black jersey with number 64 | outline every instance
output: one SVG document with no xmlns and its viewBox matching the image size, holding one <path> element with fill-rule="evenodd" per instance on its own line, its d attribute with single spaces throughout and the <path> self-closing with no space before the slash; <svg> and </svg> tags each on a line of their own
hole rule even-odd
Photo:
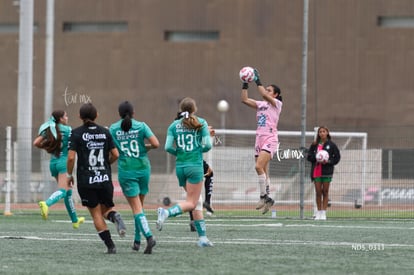
<svg viewBox="0 0 414 275">
<path fill-rule="evenodd" d="M 71 136 L 69 142 L 69 150 L 77 151 L 77 182 L 78 186 L 93 188 L 98 188 L 103 185 L 108 183 L 112 184 L 111 169 L 109 161 L 109 153 L 115 146 L 112 138 L 108 130 L 105 128 L 96 124 L 92 124 L 88 125 L 84 125 L 72 130 Z"/>
</svg>

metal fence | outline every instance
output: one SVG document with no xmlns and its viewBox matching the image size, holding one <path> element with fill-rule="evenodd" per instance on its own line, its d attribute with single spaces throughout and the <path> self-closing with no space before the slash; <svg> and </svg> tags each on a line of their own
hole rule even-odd
<svg viewBox="0 0 414 275">
<path fill-rule="evenodd" d="M 414 200 L 414 171 L 413 167 L 414 157 L 413 148 L 374 148 L 369 146 L 369 140 L 365 132 L 331 132 L 332 139 L 338 146 L 341 152 L 341 161 L 336 167 L 330 190 L 330 206 L 327 217 L 355 218 L 359 217 L 374 218 L 413 218 Z M 205 155 L 205 159 L 214 170 L 214 191 L 212 201 L 213 206 L 218 213 L 222 210 L 239 210 L 246 215 L 262 215 L 254 209 L 259 196 L 256 172 L 254 168 L 254 153 L 253 149 L 255 132 L 244 130 L 218 130 L 213 141 L 213 149 Z M 56 183 L 49 173 L 48 168 L 49 156 L 36 149 L 30 151 L 32 162 L 31 181 L 20 183 L 16 181 L 20 164 L 16 163 L 15 157 L 18 147 L 14 140 L 14 130 L 2 128 L 0 132 L 1 147 L 0 164 L 0 205 L 4 205 L 4 214 L 15 211 L 24 211 L 28 208 L 36 208 L 39 200 L 45 199 L 56 189 Z M 282 131 L 279 133 L 280 147 L 270 164 L 271 186 L 270 191 L 276 202 L 274 207 L 278 212 L 278 217 L 298 217 L 300 209 L 300 159 L 306 157 L 306 149 L 300 147 L 301 132 Z M 173 203 L 185 198 L 185 192 L 178 187 L 174 167 L 174 159 L 161 148 L 150 152 L 149 155 L 152 165 L 150 192 L 145 201 L 147 208 L 154 208 L 164 203 L 166 198 Z M 303 197 L 306 217 L 311 217 L 315 206 L 314 189 L 310 179 L 310 163 L 305 164 L 306 176 Z M 115 199 L 118 205 L 127 205 L 117 181 L 116 163 L 113 167 L 113 178 L 115 189 Z M 307 145 L 314 139 L 314 131 L 306 132 Z M 405 143 L 408 137 L 402 137 Z M 17 188 L 17 184 L 22 184 L 21 188 Z"/>
</svg>

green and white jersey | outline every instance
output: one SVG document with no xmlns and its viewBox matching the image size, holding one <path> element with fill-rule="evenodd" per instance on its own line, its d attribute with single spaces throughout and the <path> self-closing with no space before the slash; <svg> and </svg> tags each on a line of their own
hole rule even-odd
<svg viewBox="0 0 414 275">
<path fill-rule="evenodd" d="M 124 132 L 121 127 L 122 120 L 120 120 L 110 126 L 110 132 L 113 138 L 115 145 L 119 152 L 118 169 L 122 171 L 130 171 L 148 169 L 150 168 L 150 162 L 147 155 L 147 150 L 145 146 L 145 139 L 148 139 L 154 135 L 150 128 L 146 123 L 131 119 L 132 123 L 132 126 L 128 132 Z"/>
<path fill-rule="evenodd" d="M 202 118 L 198 117 L 199 122 L 203 125 L 201 129 L 197 131 L 193 129 L 186 128 L 182 123 L 182 119 L 175 120 L 169 127 L 167 133 L 167 137 L 165 147 L 166 151 L 176 156 L 176 167 L 193 166 L 203 165 L 203 152 L 206 152 L 211 149 L 211 141 L 207 122 Z"/>
</svg>

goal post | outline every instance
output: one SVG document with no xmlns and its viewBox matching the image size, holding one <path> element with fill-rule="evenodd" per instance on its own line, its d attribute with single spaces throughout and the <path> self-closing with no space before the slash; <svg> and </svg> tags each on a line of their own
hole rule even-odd
<svg viewBox="0 0 414 275">
<path fill-rule="evenodd" d="M 6 128 L 6 168 L 5 185 L 6 183 L 5 190 L 5 200 L 4 215 L 6 216 L 10 216 L 12 215 L 11 208 L 11 186 L 12 164 L 12 139 L 11 141 L 12 135 L 12 129 L 9 125 Z"/>
<path fill-rule="evenodd" d="M 254 149 L 256 130 L 215 129 L 216 135 L 213 141 L 213 149 L 207 153 L 205 158 L 214 171 L 215 179 L 213 202 L 228 205 L 254 205 L 258 201 L 259 192 L 255 168 Z M 367 147 L 367 133 L 357 132 L 330 132 L 333 141 L 337 144 L 342 156 L 340 163 L 336 166 L 330 193 L 332 197 L 332 204 L 353 206 L 357 202 L 364 205 L 364 196 L 366 185 Z M 269 168 L 271 183 L 270 190 L 276 205 L 300 205 L 300 183 L 299 163 L 301 158 L 306 158 L 307 148 L 300 148 L 302 131 L 279 131 L 279 148 L 270 163 Z M 304 204 L 311 208 L 314 202 L 314 189 L 310 179 L 310 163 L 306 161 L 305 167 L 306 173 Z M 315 131 L 305 131 L 306 144 L 310 145 L 315 138 Z M 360 191 L 350 198 L 348 193 L 356 189 Z"/>
</svg>

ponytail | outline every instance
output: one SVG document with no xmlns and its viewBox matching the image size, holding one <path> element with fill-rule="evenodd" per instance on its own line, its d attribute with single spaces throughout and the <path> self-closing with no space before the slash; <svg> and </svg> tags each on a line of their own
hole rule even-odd
<svg viewBox="0 0 414 275">
<path fill-rule="evenodd" d="M 132 126 L 132 122 L 131 118 L 128 113 L 127 116 L 126 114 L 124 118 L 123 116 L 123 119 L 121 123 L 121 128 L 124 132 L 128 132 L 131 128 Z"/>
<path fill-rule="evenodd" d="M 121 129 L 125 132 L 127 132 L 131 129 L 132 125 L 132 118 L 134 111 L 133 106 L 130 102 L 126 101 L 124 101 L 119 105 L 118 110 L 119 114 L 122 119 L 121 125 Z"/>
<path fill-rule="evenodd" d="M 190 129 L 194 129 L 197 130 L 201 129 L 203 125 L 199 122 L 198 118 L 194 115 L 189 115 L 188 118 L 183 118 L 182 122 L 186 128 Z"/>
</svg>

